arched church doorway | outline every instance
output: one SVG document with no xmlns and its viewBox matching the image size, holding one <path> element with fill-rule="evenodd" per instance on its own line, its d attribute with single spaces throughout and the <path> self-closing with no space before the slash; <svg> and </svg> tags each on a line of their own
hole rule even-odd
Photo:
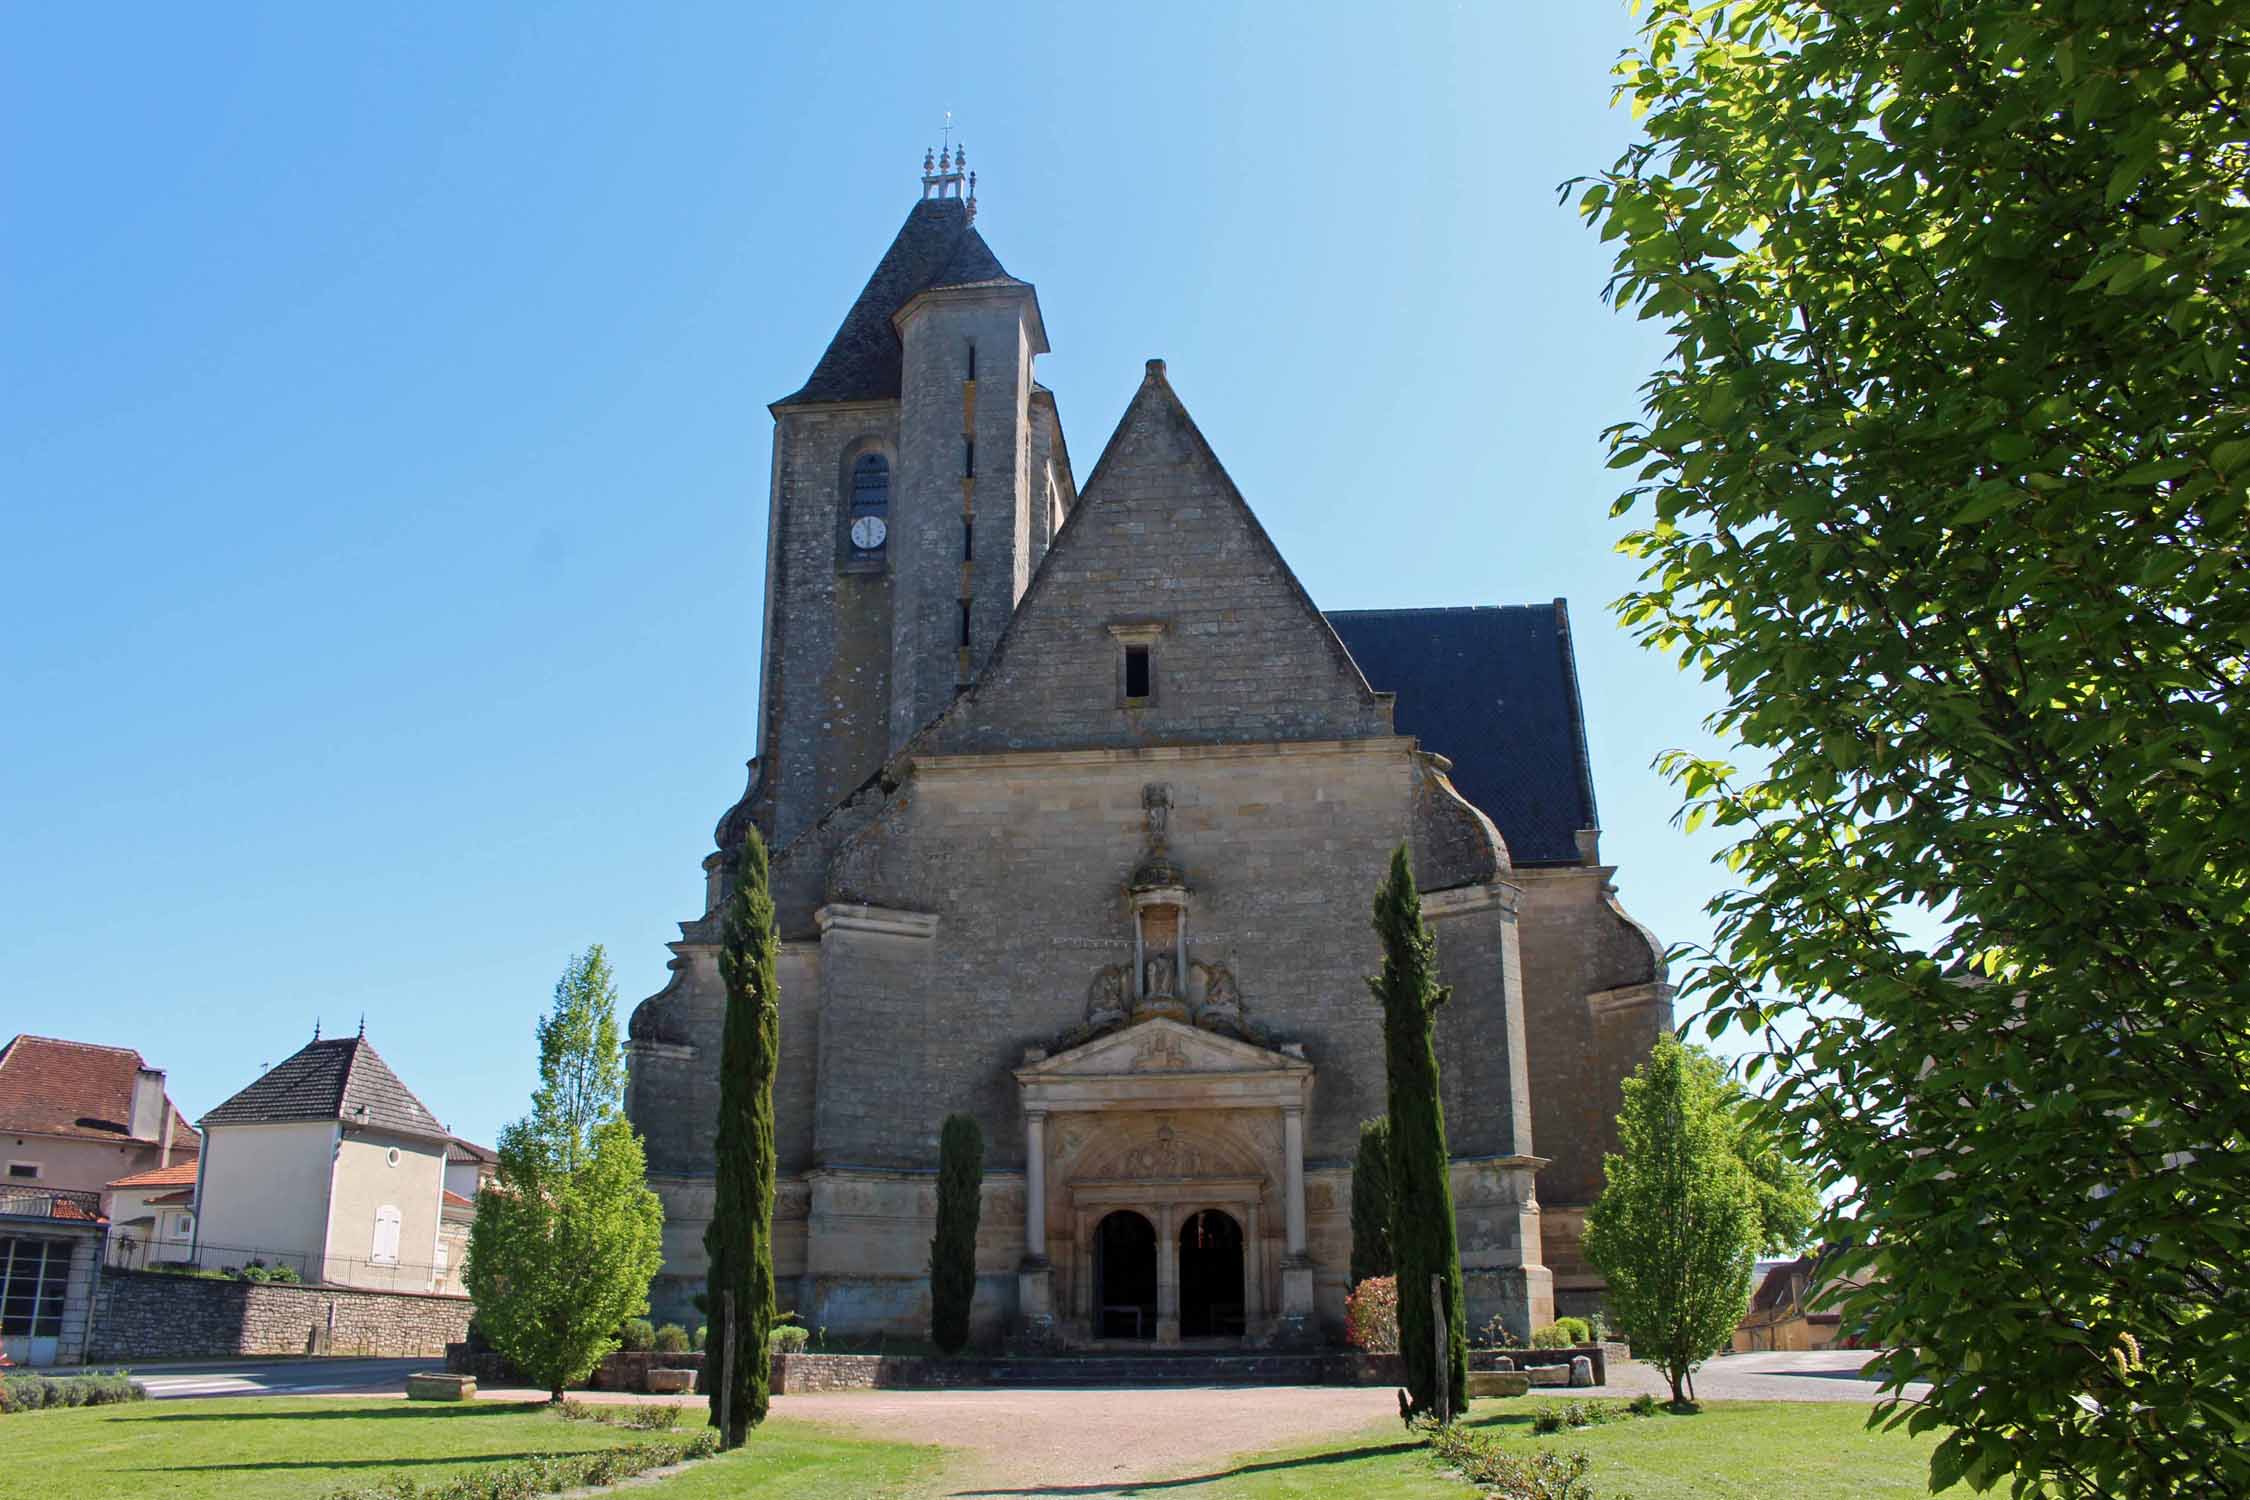
<svg viewBox="0 0 2250 1500">
<path fill-rule="evenodd" d="M 1156 1233 L 1150 1221 L 1137 1212 L 1119 1209 L 1101 1219 L 1094 1237 L 1094 1281 L 1097 1297 L 1095 1324 L 1098 1337 L 1153 1339 L 1156 1331 L 1157 1283 Z"/>
<path fill-rule="evenodd" d="M 1222 1211 L 1206 1209 L 1188 1217 L 1179 1230 L 1179 1285 L 1180 1331 L 1183 1338 L 1241 1336 L 1245 1331 L 1245 1290 L 1244 1239 L 1239 1223 Z"/>
</svg>

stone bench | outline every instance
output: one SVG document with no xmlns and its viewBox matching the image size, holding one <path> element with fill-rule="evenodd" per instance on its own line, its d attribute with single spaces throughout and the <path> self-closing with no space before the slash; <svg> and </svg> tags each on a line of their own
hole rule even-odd
<svg viewBox="0 0 2250 1500">
<path fill-rule="evenodd" d="M 652 1368 L 645 1373 L 646 1390 L 653 1394 L 685 1394 L 693 1391 L 698 1379 L 698 1372 L 692 1369 L 670 1368 Z"/>
<path fill-rule="evenodd" d="M 1516 1397 L 1528 1394 L 1532 1384 L 1532 1375 L 1522 1371 L 1471 1371 L 1468 1376 L 1467 1395 L 1472 1398 L 1487 1397 Z"/>
<path fill-rule="evenodd" d="M 415 1373 L 408 1375 L 406 1393 L 410 1400 L 466 1401 L 476 1399 L 477 1385 L 473 1376 L 437 1373 Z"/>
</svg>

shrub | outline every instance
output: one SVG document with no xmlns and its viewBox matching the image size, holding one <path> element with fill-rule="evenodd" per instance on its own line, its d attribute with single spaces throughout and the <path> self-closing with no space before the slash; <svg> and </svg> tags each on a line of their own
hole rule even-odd
<svg viewBox="0 0 2250 1500">
<path fill-rule="evenodd" d="M 971 1115 L 957 1113 L 947 1116 L 941 1130 L 935 1234 L 930 1242 L 931 1340 L 945 1355 L 957 1354 L 968 1343 L 976 1282 L 976 1242 L 980 1219 L 984 1145 L 980 1127 Z"/>
<path fill-rule="evenodd" d="M 1611 1337 L 1611 1330 L 1606 1314 L 1598 1310 L 1588 1315 L 1586 1320 L 1589 1342 L 1607 1342 Z"/>
<path fill-rule="evenodd" d="M 1522 1456 L 1510 1452 L 1486 1432 L 1456 1424 L 1430 1427 L 1429 1442 L 1434 1454 L 1471 1484 L 1496 1500 L 1599 1500 L 1588 1476 L 1592 1462 L 1584 1451 L 1541 1451 Z"/>
<path fill-rule="evenodd" d="M 1538 1329 L 1533 1332 L 1530 1347 L 1539 1350 L 1567 1348 L 1571 1342 L 1567 1330 L 1557 1324 Z"/>
<path fill-rule="evenodd" d="M 788 1353 L 802 1351 L 811 1339 L 810 1331 L 801 1326 L 785 1325 L 774 1328 L 770 1333 L 768 1343 L 769 1353 Z"/>
<path fill-rule="evenodd" d="M 0 1412 L 25 1412 L 45 1409 L 126 1403 L 148 1399 L 146 1388 L 121 1371 L 62 1377 L 27 1374 L 9 1375 L 0 1379 Z"/>
<path fill-rule="evenodd" d="M 1632 1398 L 1628 1405 L 1628 1410 L 1636 1417 L 1654 1416 L 1658 1408 L 1657 1399 L 1651 1394 L 1643 1393 Z"/>
<path fill-rule="evenodd" d="M 1565 1331 L 1571 1345 L 1585 1344 L 1591 1335 L 1587 1320 L 1574 1316 L 1565 1316 L 1557 1319 L 1554 1326 Z"/>
<path fill-rule="evenodd" d="M 247 1282 L 263 1284 L 301 1284 L 302 1278 L 295 1268 L 287 1264 L 269 1265 L 261 1259 L 254 1258 L 234 1273 L 237 1279 Z"/>
<path fill-rule="evenodd" d="M 1399 1331 L 1397 1285 L 1395 1277 L 1370 1277 L 1360 1282 L 1347 1299 L 1347 1330 L 1350 1343 L 1369 1353 L 1395 1353 L 1399 1351 Z"/>
<path fill-rule="evenodd" d="M 616 1335 L 621 1349 L 637 1352 L 650 1350 L 655 1343 L 655 1328 L 646 1318 L 632 1318 L 621 1324 Z"/>
<path fill-rule="evenodd" d="M 689 1337 L 685 1329 L 677 1323 L 668 1323 L 656 1329 L 653 1338 L 653 1348 L 660 1353 L 678 1353 L 687 1352 L 690 1346 Z"/>
<path fill-rule="evenodd" d="M 1477 1347 L 1489 1349 L 1510 1349 L 1519 1347 L 1519 1342 L 1502 1315 L 1495 1314 L 1480 1330 L 1473 1341 Z"/>
<path fill-rule="evenodd" d="M 605 1405 L 567 1399 L 560 1406 L 561 1415 L 568 1420 L 593 1422 L 635 1430 L 671 1430 L 677 1426 L 682 1408 L 668 1403 L 639 1403 L 619 1405 Z"/>
<path fill-rule="evenodd" d="M 694 1350 L 699 1352 L 705 1349 L 708 1336 L 708 1325 L 699 1323 L 694 1331 L 692 1339 L 692 1346 Z"/>
<path fill-rule="evenodd" d="M 328 1500 L 521 1500 L 555 1491 L 610 1484 L 654 1469 L 710 1456 L 720 1446 L 717 1433 L 705 1429 L 685 1438 L 638 1443 L 586 1453 L 539 1455 L 511 1462 L 490 1464 L 472 1473 L 424 1485 L 402 1475 L 374 1487 L 356 1487 L 332 1492 Z"/>
</svg>

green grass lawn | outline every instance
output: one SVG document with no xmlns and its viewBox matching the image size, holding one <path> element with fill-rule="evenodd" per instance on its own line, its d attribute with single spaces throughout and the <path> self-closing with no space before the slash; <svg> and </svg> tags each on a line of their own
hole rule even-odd
<svg viewBox="0 0 2250 1500">
<path fill-rule="evenodd" d="M 404 1473 L 426 1483 L 469 1471 L 479 1464 L 537 1454 L 594 1449 L 669 1436 L 564 1419 L 542 1406 L 479 1402 L 458 1405 L 379 1400 L 253 1398 L 154 1402 L 0 1416 L 0 1500 L 107 1500 L 115 1495 L 154 1500 L 316 1500 L 334 1490 Z M 912 1477 L 934 1471 L 936 1450 L 841 1438 L 779 1418 L 765 1425 L 744 1452 L 699 1467 L 657 1488 L 622 1492 L 672 1497 L 789 1495 L 814 1500 L 899 1493 Z"/>
<path fill-rule="evenodd" d="M 1900 1500 L 1927 1495 L 1927 1458 L 1938 1437 L 1865 1431 L 1866 1407 L 1851 1403 L 1712 1403 L 1698 1416 L 1661 1415 L 1536 1437 L 1529 1430 L 1532 1403 L 1520 1399 L 1477 1401 L 1467 1420 L 1521 1448 L 1581 1448 L 1594 1457 L 1593 1480 L 1602 1497 L 1629 1495 L 1635 1500 Z M 1245 1457 L 1200 1482 L 1168 1481 L 1124 1489 L 1121 1494 L 1169 1500 L 1472 1500 L 1477 1491 L 1458 1479 L 1443 1477 L 1423 1446 L 1394 1424 L 1344 1441 Z"/>
</svg>

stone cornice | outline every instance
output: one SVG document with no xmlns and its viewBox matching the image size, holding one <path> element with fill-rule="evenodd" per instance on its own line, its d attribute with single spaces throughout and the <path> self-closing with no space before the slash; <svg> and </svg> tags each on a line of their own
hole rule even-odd
<svg viewBox="0 0 2250 1500">
<path fill-rule="evenodd" d="M 815 910 L 814 920 L 823 940 L 833 931 L 925 940 L 935 938 L 940 918 L 935 913 L 922 913 L 843 903 L 832 903 Z"/>
<path fill-rule="evenodd" d="M 1590 992 L 1585 998 L 1586 1007 L 1595 1017 L 1600 1018 L 1637 1007 L 1668 1002 L 1674 993 L 1674 987 L 1668 983 L 1649 982 Z"/>
<path fill-rule="evenodd" d="M 1521 889 L 1509 883 L 1495 881 L 1487 884 L 1467 886 L 1421 894 L 1420 900 L 1424 919 L 1433 922 L 1484 910 L 1497 909 L 1512 918 L 1519 912 Z"/>
<path fill-rule="evenodd" d="M 915 754 L 904 763 L 918 774 L 968 773 L 983 770 L 1047 767 L 1072 768 L 1118 765 L 1283 757 L 1356 756 L 1389 757 L 1412 749 L 1414 741 L 1404 736 L 1340 740 L 1261 742 L 1202 745 L 1175 745 L 1065 750 L 1018 750 L 949 755 Z"/>
</svg>

